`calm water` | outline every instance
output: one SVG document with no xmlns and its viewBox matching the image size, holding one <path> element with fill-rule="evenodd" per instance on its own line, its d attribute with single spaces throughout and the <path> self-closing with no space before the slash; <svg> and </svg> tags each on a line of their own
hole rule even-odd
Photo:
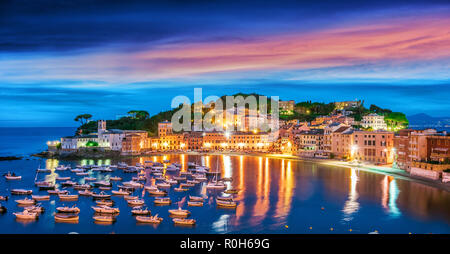
<svg viewBox="0 0 450 254">
<path fill-rule="evenodd" d="M 217 209 L 213 198 L 218 194 L 206 191 L 203 185 L 199 185 L 186 192 L 168 192 L 174 204 L 170 206 L 154 206 L 152 202 L 154 198 L 138 189 L 134 194 L 143 197 L 152 214 L 158 214 L 165 219 L 159 226 L 145 225 L 138 225 L 130 213 L 131 209 L 121 197 L 112 197 L 120 211 L 116 223 L 109 225 L 98 225 L 93 222 L 91 206 L 95 204 L 90 197 L 80 197 L 77 205 L 81 210 L 79 224 L 69 224 L 55 223 L 53 216 L 55 208 L 63 204 L 70 205 L 76 202 L 61 202 L 53 195 L 50 201 L 41 201 L 46 210 L 36 222 L 25 223 L 16 221 L 12 213 L 21 210 L 13 201 L 23 196 L 12 196 L 10 200 L 1 202 L 8 210 L 7 214 L 0 215 L 0 233 L 138 233 L 368 233 L 376 230 L 382 233 L 450 233 L 450 193 L 415 182 L 392 178 L 382 175 L 349 168 L 339 168 L 311 163 L 261 157 L 239 156 L 213 156 L 171 155 L 173 156 L 134 158 L 125 162 L 132 164 L 148 160 L 160 162 L 165 159 L 186 164 L 190 161 L 220 169 L 224 177 L 232 177 L 233 181 L 230 185 L 241 190 L 235 197 L 239 203 L 236 209 Z M 0 162 L 0 173 L 12 170 L 23 177 L 21 181 L 6 182 L 4 178 L 0 178 L 0 195 L 9 194 L 10 188 L 32 188 L 36 194 L 46 194 L 33 186 L 35 171 L 39 164 L 48 168 L 53 168 L 60 164 L 92 164 L 117 163 L 113 161 L 101 161 L 85 160 L 74 162 L 30 159 L 26 160 Z M 174 227 L 167 210 L 178 207 L 177 200 L 183 208 L 189 209 L 192 213 L 191 218 L 197 219 L 197 224 L 194 228 Z M 187 207 L 185 196 L 189 195 L 208 195 L 204 207 Z M 63 176 L 71 176 L 73 180 L 84 183 L 83 177 L 67 172 L 56 171 L 51 173 L 39 174 L 37 179 L 54 179 L 59 173 Z M 127 174 L 117 169 L 114 173 L 91 173 L 95 178 L 106 179 L 113 175 L 121 176 L 124 182 L 130 180 L 136 174 Z M 112 189 L 117 189 L 115 182 Z"/>
</svg>

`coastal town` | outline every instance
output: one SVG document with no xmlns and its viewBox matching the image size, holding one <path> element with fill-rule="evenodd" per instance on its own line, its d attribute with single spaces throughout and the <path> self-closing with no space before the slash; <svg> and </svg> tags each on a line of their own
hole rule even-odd
<svg viewBox="0 0 450 254">
<path fill-rule="evenodd" d="M 445 131 L 439 132 L 434 129 L 410 129 L 405 126 L 388 124 L 383 114 L 369 113 L 362 115 L 359 122 L 352 115 L 352 111 L 359 107 L 362 101 L 351 101 L 335 102 L 334 109 L 330 114 L 317 116 L 311 121 L 301 121 L 297 119 L 286 120 L 280 117 L 278 131 L 263 132 L 258 129 L 249 129 L 249 123 L 256 114 L 247 109 L 243 118 L 235 114 L 233 122 L 222 122 L 225 131 L 191 131 L 177 132 L 173 131 L 172 123 L 167 120 L 159 122 L 157 128 L 157 135 L 151 136 L 147 130 L 131 130 L 109 129 L 105 120 L 97 120 L 97 132 L 65 137 L 47 143 L 49 152 L 60 154 L 69 154 L 79 151 L 112 151 L 124 156 L 134 156 L 164 153 L 210 153 L 215 152 L 245 154 L 263 154 L 292 158 L 343 161 L 356 165 L 371 165 L 399 169 L 410 175 L 446 183 L 450 182 L 450 136 Z M 296 112 L 296 102 L 290 101 L 279 101 L 280 116 L 288 116 Z"/>
</svg>

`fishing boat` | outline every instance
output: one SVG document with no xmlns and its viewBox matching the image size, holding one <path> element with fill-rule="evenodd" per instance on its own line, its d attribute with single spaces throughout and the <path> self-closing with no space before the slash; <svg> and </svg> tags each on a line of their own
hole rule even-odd
<svg viewBox="0 0 450 254">
<path fill-rule="evenodd" d="M 59 200 L 62 201 L 77 201 L 79 196 L 75 194 L 74 195 L 68 194 L 59 194 L 58 197 L 59 195 Z"/>
<path fill-rule="evenodd" d="M 188 206 L 192 206 L 199 207 L 203 206 L 203 202 L 195 201 L 188 201 L 187 204 L 188 202 Z"/>
<path fill-rule="evenodd" d="M 71 177 L 56 177 L 55 180 L 58 181 L 67 181 L 71 179 Z"/>
<path fill-rule="evenodd" d="M 143 223 L 147 223 L 158 224 L 162 222 L 163 220 L 164 219 L 160 217 L 159 218 L 157 214 L 154 216 L 136 216 L 136 220 L 139 222 Z"/>
<path fill-rule="evenodd" d="M 173 218 L 173 221 L 175 225 L 195 225 L 196 221 L 197 220 L 191 219 L 175 218 Z"/>
<path fill-rule="evenodd" d="M 32 190 L 18 189 L 12 189 L 11 192 L 12 195 L 28 195 L 32 194 L 33 191 Z"/>
<path fill-rule="evenodd" d="M 53 195 L 68 194 L 69 193 L 68 190 L 62 190 L 57 189 L 53 190 L 49 190 L 48 191 L 47 190 L 48 194 Z"/>
<path fill-rule="evenodd" d="M 39 201 L 50 200 L 50 195 L 32 195 L 32 199 L 36 200 L 34 201 Z"/>
<path fill-rule="evenodd" d="M 150 215 L 150 211 L 147 208 L 143 209 L 141 208 L 143 207 L 136 207 L 131 210 L 132 215 Z"/>
<path fill-rule="evenodd" d="M 160 190 L 156 190 L 152 191 L 148 191 L 149 194 L 155 196 L 163 196 L 167 195 L 167 192 Z"/>
<path fill-rule="evenodd" d="M 38 213 L 33 212 L 29 212 L 26 210 L 22 211 L 24 212 L 19 212 L 13 213 L 16 217 L 17 219 L 28 220 L 36 220 L 38 217 Z"/>
<path fill-rule="evenodd" d="M 114 205 L 114 201 L 110 200 L 98 200 L 96 201 L 95 201 L 98 206 L 112 206 Z"/>
<path fill-rule="evenodd" d="M 32 205 L 36 203 L 36 200 L 32 199 L 24 198 L 26 199 L 19 200 L 15 200 L 15 203 L 16 201 L 18 205 Z"/>
<path fill-rule="evenodd" d="M 181 208 L 180 206 L 178 209 L 172 209 L 168 210 L 169 214 L 173 216 L 182 217 L 188 217 L 190 215 L 190 211 L 182 209 Z"/>
<path fill-rule="evenodd" d="M 8 196 L 0 196 L 0 201 L 7 201 L 8 200 Z"/>
<path fill-rule="evenodd" d="M 127 200 L 128 205 L 131 206 L 140 206 L 146 203 L 145 202 L 145 201 L 141 199 L 134 199 L 132 200 Z"/>
<path fill-rule="evenodd" d="M 72 213 L 77 214 L 81 211 L 80 210 L 78 207 L 74 206 L 70 207 L 67 206 L 63 207 L 58 207 L 56 208 L 57 212 L 64 213 Z"/>
<path fill-rule="evenodd" d="M 217 207 L 232 208 L 236 208 L 237 206 L 237 202 L 233 201 L 226 201 L 216 200 Z"/>
<path fill-rule="evenodd" d="M 79 220 L 79 216 L 75 214 L 62 214 L 56 213 L 54 216 L 55 222 L 75 223 L 77 223 Z"/>
<path fill-rule="evenodd" d="M 123 179 L 120 177 L 110 177 L 109 180 L 112 181 L 120 181 Z"/>
<path fill-rule="evenodd" d="M 199 201 L 203 202 L 204 200 L 204 198 L 203 197 L 195 196 L 189 196 L 190 201 L 194 201 L 201 202 Z"/>
<path fill-rule="evenodd" d="M 91 208 L 95 210 L 94 211 L 98 213 L 113 214 L 119 214 L 120 211 L 119 208 L 115 208 L 107 206 L 94 206 Z"/>
<path fill-rule="evenodd" d="M 113 216 L 104 216 L 96 215 L 94 216 L 93 217 L 94 221 L 104 223 L 111 223 L 116 221 L 116 218 Z"/>
<path fill-rule="evenodd" d="M 171 203 L 171 199 L 168 197 L 164 198 L 155 198 L 154 203 L 156 205 L 170 205 Z"/>
<path fill-rule="evenodd" d="M 7 180 L 21 180 L 22 177 L 20 176 L 15 175 L 15 173 L 7 172 L 9 173 L 4 174 L 4 176 L 6 179 Z"/>
<path fill-rule="evenodd" d="M 112 196 L 110 194 L 106 194 L 106 193 L 102 191 L 98 194 L 94 193 L 91 195 L 94 199 L 108 199 Z"/>
<path fill-rule="evenodd" d="M 130 195 L 130 192 L 126 191 L 122 189 L 118 189 L 120 190 L 113 190 L 111 191 L 113 195 Z"/>
</svg>

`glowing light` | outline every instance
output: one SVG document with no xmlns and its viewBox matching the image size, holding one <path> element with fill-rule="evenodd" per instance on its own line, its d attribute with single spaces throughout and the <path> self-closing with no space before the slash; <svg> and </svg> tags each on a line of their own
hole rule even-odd
<svg viewBox="0 0 450 254">
<path fill-rule="evenodd" d="M 224 132 L 226 133 L 224 134 L 227 139 L 230 138 L 230 132 L 226 131 L 228 132 Z"/>
</svg>

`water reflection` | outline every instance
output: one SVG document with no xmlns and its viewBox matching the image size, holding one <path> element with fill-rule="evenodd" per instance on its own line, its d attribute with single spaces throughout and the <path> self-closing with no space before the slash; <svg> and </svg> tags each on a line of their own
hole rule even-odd
<svg viewBox="0 0 450 254">
<path fill-rule="evenodd" d="M 344 214 L 343 220 L 347 222 L 353 220 L 353 214 L 357 212 L 359 209 L 359 205 L 358 200 L 357 202 L 359 196 L 356 188 L 357 188 L 358 179 L 357 170 L 353 168 L 350 171 L 350 191 L 349 189 L 348 199 L 345 203 L 343 210 L 342 210 Z"/>
</svg>

